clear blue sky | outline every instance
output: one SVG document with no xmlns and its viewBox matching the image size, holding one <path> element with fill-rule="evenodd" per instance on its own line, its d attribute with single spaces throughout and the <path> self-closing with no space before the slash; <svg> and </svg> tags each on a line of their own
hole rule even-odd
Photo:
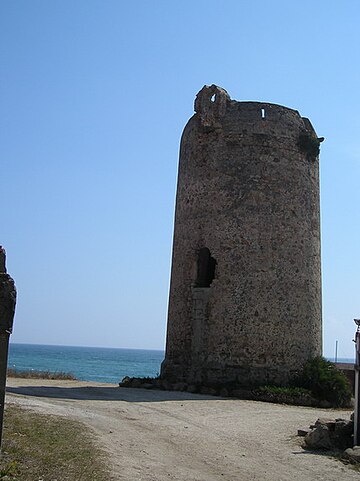
<svg viewBox="0 0 360 481">
<path fill-rule="evenodd" d="M 18 285 L 18 303 L 12 342 L 148 348 L 164 348 L 179 139 L 185 123 L 192 114 L 194 96 L 203 85 L 214 83 L 226 88 L 233 99 L 269 101 L 295 108 L 311 119 L 319 135 L 326 138 L 321 150 L 321 174 L 323 305 L 325 355 L 333 355 L 336 338 L 339 342 L 339 356 L 353 356 L 353 317 L 360 317 L 359 290 L 360 266 L 359 256 L 360 92 L 360 1 L 223 0 L 139 1 L 101 0 L 2 0 L 0 8 L 0 118 L 1 202 L 0 241 L 7 249 L 9 270 Z"/>
</svg>

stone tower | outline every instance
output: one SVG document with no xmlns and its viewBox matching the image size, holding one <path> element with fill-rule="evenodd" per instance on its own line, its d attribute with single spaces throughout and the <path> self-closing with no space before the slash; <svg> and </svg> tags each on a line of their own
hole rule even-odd
<svg viewBox="0 0 360 481">
<path fill-rule="evenodd" d="M 307 359 L 321 354 L 321 293 L 319 183 L 319 140 L 308 118 L 301 117 L 298 111 L 275 104 L 255 102 L 240 102 L 232 100 L 224 89 L 214 85 L 202 87 L 195 100 L 195 113 L 186 126 L 181 139 L 167 334 L 166 356 L 161 369 L 161 377 L 166 380 L 201 384 L 235 382 L 246 385 L 269 382 L 284 384 L 292 373 L 304 364 Z"/>
</svg>

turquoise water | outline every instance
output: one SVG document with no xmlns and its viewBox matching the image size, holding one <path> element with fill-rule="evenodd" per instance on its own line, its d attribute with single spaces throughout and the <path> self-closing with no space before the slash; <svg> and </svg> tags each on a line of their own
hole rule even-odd
<svg viewBox="0 0 360 481">
<path fill-rule="evenodd" d="M 160 365 L 164 357 L 164 351 L 89 347 L 57 346 L 10 343 L 8 367 L 20 370 L 45 370 L 59 372 L 69 372 L 73 374 L 80 380 L 114 383 L 118 383 L 124 376 L 138 377 L 157 376 L 160 371 Z"/>
</svg>

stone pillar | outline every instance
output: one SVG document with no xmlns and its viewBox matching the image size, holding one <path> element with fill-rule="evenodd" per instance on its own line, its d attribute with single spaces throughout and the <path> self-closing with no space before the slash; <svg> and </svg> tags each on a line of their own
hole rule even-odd
<svg viewBox="0 0 360 481">
<path fill-rule="evenodd" d="M 0 246 L 0 448 L 1 450 L 2 432 L 5 396 L 8 352 L 9 338 L 12 331 L 16 300 L 16 289 L 13 279 L 7 274 L 6 267 L 6 253 L 2 246 Z"/>
</svg>

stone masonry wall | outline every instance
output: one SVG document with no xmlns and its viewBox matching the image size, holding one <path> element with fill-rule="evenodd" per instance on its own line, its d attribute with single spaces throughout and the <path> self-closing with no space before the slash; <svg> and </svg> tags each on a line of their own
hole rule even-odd
<svg viewBox="0 0 360 481">
<path fill-rule="evenodd" d="M 318 159 L 319 141 L 309 120 L 301 117 L 297 111 L 274 104 L 255 102 L 238 102 L 230 99 L 226 91 L 214 85 L 205 87 L 198 93 L 195 103 L 196 112 L 185 127 L 181 141 L 168 320 L 166 355 L 161 372 L 163 379 L 198 383 L 235 382 L 246 385 L 268 382 L 284 383 L 309 358 L 321 353 L 321 284 L 320 259 L 319 168 Z M 206 277 L 207 262 L 198 257 L 208 250 L 215 264 L 215 273 L 208 271 L 209 285 L 200 285 Z"/>
</svg>

